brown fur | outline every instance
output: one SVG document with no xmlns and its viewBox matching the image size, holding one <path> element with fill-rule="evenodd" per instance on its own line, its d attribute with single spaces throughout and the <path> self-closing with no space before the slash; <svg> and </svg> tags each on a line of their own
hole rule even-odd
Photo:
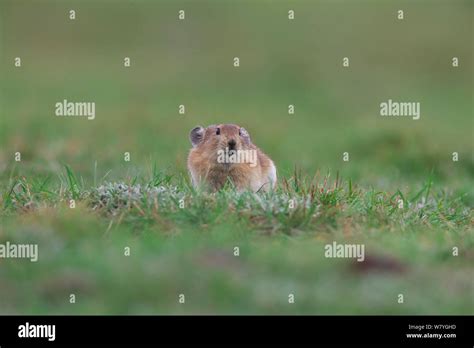
<svg viewBox="0 0 474 348">
<path fill-rule="evenodd" d="M 245 129 L 233 124 L 223 124 L 221 125 L 213 125 L 203 129 L 197 127 L 191 131 L 190 137 L 194 147 L 190 150 L 188 158 L 188 166 L 194 186 L 207 186 L 214 191 L 221 189 L 224 184 L 230 179 L 239 191 L 249 189 L 255 191 L 264 190 L 268 191 L 276 185 L 276 169 L 271 159 L 252 143 Z M 235 150 L 256 150 L 256 166 L 253 166 L 249 163 L 218 163 L 218 150 L 224 150 L 229 147 L 229 141 L 235 141 Z M 197 136 L 193 138 L 193 131 L 196 131 Z M 216 134 L 218 127 L 220 134 Z"/>
</svg>

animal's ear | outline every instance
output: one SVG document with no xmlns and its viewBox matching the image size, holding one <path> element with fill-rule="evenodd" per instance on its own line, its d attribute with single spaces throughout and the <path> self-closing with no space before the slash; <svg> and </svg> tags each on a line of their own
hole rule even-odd
<svg viewBox="0 0 474 348">
<path fill-rule="evenodd" d="M 245 128 L 241 127 L 239 131 L 239 135 L 244 138 L 250 140 L 250 136 L 248 132 Z"/>
<path fill-rule="evenodd" d="M 193 147 L 195 147 L 203 140 L 204 136 L 205 129 L 201 126 L 198 126 L 194 128 L 190 131 L 189 137 Z"/>
</svg>

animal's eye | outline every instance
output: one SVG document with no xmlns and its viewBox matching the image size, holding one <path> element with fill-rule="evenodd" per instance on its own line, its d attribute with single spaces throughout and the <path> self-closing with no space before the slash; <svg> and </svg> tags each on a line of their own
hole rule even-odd
<svg viewBox="0 0 474 348">
<path fill-rule="evenodd" d="M 216 135 L 220 135 L 220 128 L 217 128 L 216 131 Z"/>
</svg>

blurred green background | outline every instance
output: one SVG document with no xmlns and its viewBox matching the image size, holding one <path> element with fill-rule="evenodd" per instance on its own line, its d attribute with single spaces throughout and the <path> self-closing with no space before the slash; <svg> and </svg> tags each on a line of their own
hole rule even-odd
<svg viewBox="0 0 474 348">
<path fill-rule="evenodd" d="M 255 142 L 273 157 L 281 174 L 288 175 L 295 165 L 310 172 L 328 169 L 367 183 L 387 186 L 425 177 L 433 168 L 440 177 L 453 184 L 473 176 L 473 72 L 472 27 L 473 5 L 471 1 L 95 1 L 3 1 L 1 5 L 1 52 L 2 130 L 0 159 L 3 165 L 12 161 L 12 153 L 21 150 L 25 164 L 46 172 L 57 167 L 58 162 L 66 162 L 90 179 L 96 159 L 100 174 L 110 171 L 118 177 L 131 166 L 139 168 L 153 160 L 161 167 L 185 172 L 189 130 L 196 125 L 233 122 L 248 127 Z M 65 99 L 72 101 L 95 101 L 97 115 L 94 121 L 56 117 L 54 104 Z M 404 117 L 384 118 L 379 115 L 379 104 L 388 100 L 421 102 L 421 119 L 417 121 Z M 131 165 L 124 165 L 123 154 L 127 150 L 133 155 Z M 22 57 L 22 68 L 14 68 L 14 57 Z M 342 68 L 342 57 L 350 57 L 350 68 Z M 186 20 L 178 21 L 179 9 L 186 9 Z M 131 57 L 131 68 L 123 67 L 123 57 Z M 405 20 L 397 20 L 397 9 L 404 9 Z M 460 152 L 460 162 L 452 163 L 453 151 Z M 296 20 L 288 20 L 288 8 L 295 10 Z M 68 20 L 69 9 L 76 10 L 76 20 Z M 240 57 L 241 67 L 233 68 L 233 57 Z M 459 67 L 452 68 L 451 57 L 459 57 Z M 288 104 L 295 104 L 295 115 L 288 115 Z M 342 162 L 342 152 L 350 153 L 349 163 Z M 186 106 L 186 115 L 177 113 L 180 103 Z"/>
<path fill-rule="evenodd" d="M 248 129 L 255 143 L 274 159 L 280 177 L 291 175 L 296 167 L 311 175 L 317 171 L 352 180 L 365 189 L 417 191 L 431 174 L 439 189 L 463 196 L 463 203 L 472 207 L 474 170 L 473 141 L 473 2 L 468 0 L 398 1 L 46 1 L 0 0 L 0 188 L 3 194 L 11 188 L 11 178 L 24 177 L 41 180 L 61 173 L 66 163 L 91 187 L 95 178 L 122 181 L 147 173 L 152 165 L 185 177 L 190 128 L 213 123 L 237 123 Z M 0 313 L 285 313 L 342 314 L 365 313 L 452 314 L 473 312 L 472 219 L 458 231 L 424 225 L 400 233 L 394 225 L 358 225 L 355 240 L 366 243 L 368 249 L 393 256 L 410 266 L 409 274 L 360 275 L 347 272 L 345 263 L 322 258 L 323 243 L 349 238 L 342 227 L 314 228 L 317 233 L 300 237 L 256 235 L 252 223 L 243 223 L 233 215 L 208 226 L 185 223 L 152 222 L 137 232 L 135 224 L 99 215 L 80 205 L 76 210 L 44 204 L 37 212 L 1 212 L 0 240 L 37 241 L 44 256 L 39 263 L 0 261 Z M 380 117 L 379 104 L 388 100 L 421 102 L 421 119 Z M 96 102 L 96 119 L 55 117 L 55 104 L 63 100 Z M 464 254 L 458 259 L 449 257 L 452 245 L 459 245 Z M 123 263 L 123 246 L 133 245 L 133 256 Z M 186 308 L 176 303 L 179 292 L 188 294 Z M 230 252 L 239 244 L 243 255 L 237 262 Z M 296 292 L 296 305 L 288 308 L 287 293 Z M 395 302 L 398 293 L 406 293 L 407 303 L 401 306 Z M 68 301 L 70 292 L 79 295 L 74 307 Z M 14 164 L 14 152 L 22 152 L 22 162 Z M 131 152 L 131 162 L 123 162 L 123 152 Z M 131 68 L 123 67 L 124 57 L 131 57 Z M 344 56 L 351 60 L 348 69 L 341 66 Z M 342 152 L 350 152 L 350 162 L 343 162 Z M 21 68 L 14 67 L 14 57 L 21 57 Z M 233 57 L 240 57 L 240 68 L 233 67 Z M 288 115 L 288 104 L 295 105 L 295 115 Z M 177 20 L 180 9 L 185 9 L 185 20 Z M 68 19 L 70 9 L 76 10 L 76 20 Z M 397 10 L 404 10 L 404 20 L 397 20 Z M 452 67 L 452 57 L 459 57 L 459 67 Z M 452 162 L 452 152 L 459 152 L 459 162 Z M 180 103 L 186 106 L 185 116 L 178 113 Z M 288 20 L 289 9 L 295 10 L 295 20 Z"/>
</svg>

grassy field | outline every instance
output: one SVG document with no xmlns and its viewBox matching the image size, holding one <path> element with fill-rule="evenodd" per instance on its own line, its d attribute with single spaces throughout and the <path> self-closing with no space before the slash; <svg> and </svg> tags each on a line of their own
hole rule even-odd
<svg viewBox="0 0 474 348">
<path fill-rule="evenodd" d="M 38 243 L 39 261 L 0 259 L 0 313 L 143 314 L 470 314 L 474 313 L 474 203 L 473 4 L 469 1 L 155 1 L 0 1 L 0 242 Z M 230 185 L 214 195 L 192 189 L 186 170 L 190 128 L 213 123 L 237 123 L 248 129 L 255 143 L 274 159 L 280 180 L 276 191 L 266 194 L 236 193 Z M 421 119 L 383 117 L 379 115 L 379 105 L 388 99 L 421 102 Z M 96 102 L 96 119 L 55 117 L 54 104 L 63 100 Z M 333 242 L 365 244 L 366 262 L 324 257 L 324 246 Z M 177 20 L 178 10 L 185 8 L 186 20 Z M 288 8 L 295 9 L 295 20 L 288 21 Z M 405 20 L 396 19 L 399 8 L 404 9 Z M 69 20 L 69 9 L 76 9 L 76 20 Z M 350 67 L 342 67 L 343 56 L 350 58 Z M 131 67 L 123 67 L 124 57 L 131 57 Z M 233 67 L 233 57 L 240 57 L 240 68 Z M 295 104 L 295 114 L 288 115 L 288 104 Z M 187 107 L 184 115 L 177 113 L 180 103 Z M 452 57 L 459 57 L 459 67 L 452 67 Z M 21 57 L 22 67 L 15 67 L 14 58 Z M 130 152 L 132 161 L 124 162 L 124 152 Z M 294 305 L 287 302 L 290 293 L 295 295 Z M 397 303 L 399 293 L 404 295 L 404 304 Z M 179 294 L 185 294 L 185 304 L 179 303 Z M 452 161 L 453 152 L 459 153 L 459 161 Z M 71 293 L 76 295 L 76 303 L 69 303 Z M 343 152 L 349 152 L 349 161 L 343 161 Z M 21 153 L 21 161 L 15 161 L 15 152 Z M 453 256 L 453 247 L 459 248 L 459 256 Z"/>
</svg>

